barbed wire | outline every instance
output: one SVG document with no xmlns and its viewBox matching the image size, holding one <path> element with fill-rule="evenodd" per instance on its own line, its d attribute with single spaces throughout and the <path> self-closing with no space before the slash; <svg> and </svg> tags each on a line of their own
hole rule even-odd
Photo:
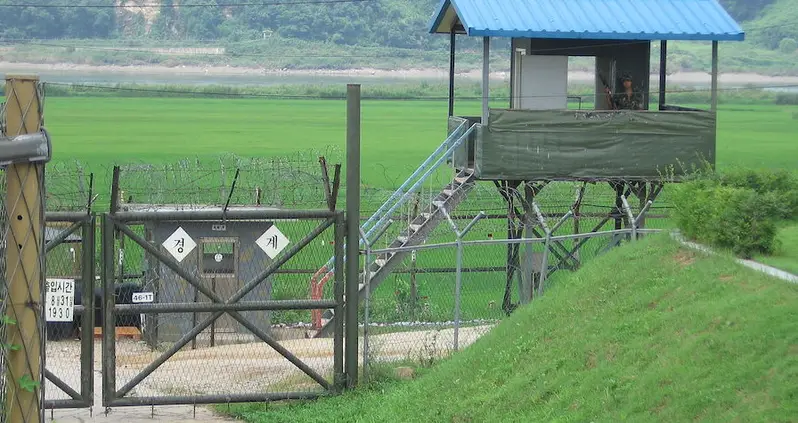
<svg viewBox="0 0 798 423">
<path fill-rule="evenodd" d="M 46 82 L 46 84 L 74 89 L 100 90 L 160 94 L 169 94 L 206 97 L 248 98 L 289 99 L 326 100 L 346 100 L 345 92 L 338 95 L 271 94 L 260 93 L 196 91 L 150 88 L 144 88 L 107 85 L 52 82 Z M 403 101 L 418 100 L 436 101 L 449 100 L 444 96 L 376 96 L 366 93 L 360 99 L 365 100 Z M 737 91 L 775 89 L 798 88 L 798 84 L 775 84 L 773 85 L 742 86 L 718 88 L 717 92 L 730 92 Z M 712 88 L 691 88 L 689 89 L 676 89 L 664 90 L 666 94 L 702 93 L 711 92 Z M 520 99 L 541 98 L 562 98 L 562 95 L 525 95 L 511 97 Z M 574 97 L 588 98 L 598 95 L 605 95 L 604 91 L 591 93 L 568 95 Z M 657 90 L 649 91 L 632 91 L 632 95 L 645 95 L 661 92 Z M 460 100 L 481 100 L 482 96 L 455 96 Z M 512 98 L 508 96 L 496 96 L 492 95 L 488 98 L 495 100 L 504 100 Z"/>
</svg>

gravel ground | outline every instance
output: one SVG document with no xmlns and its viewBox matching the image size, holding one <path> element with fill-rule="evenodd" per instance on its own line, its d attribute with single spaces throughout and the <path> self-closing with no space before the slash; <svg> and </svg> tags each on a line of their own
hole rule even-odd
<svg viewBox="0 0 798 423">
<path fill-rule="evenodd" d="M 173 356 L 132 390 L 127 396 L 191 395 L 289 391 L 314 391 L 322 388 L 265 343 L 250 343 L 192 350 L 184 349 Z M 424 360 L 447 355 L 452 351 L 453 329 L 410 331 L 370 336 L 369 349 L 371 357 L 378 361 Z M 47 368 L 73 387 L 80 387 L 80 341 L 48 342 L 47 349 Z M 330 381 L 333 365 L 333 345 L 331 339 L 295 339 L 282 341 L 282 345 Z M 117 344 L 117 389 L 119 389 L 162 353 L 150 350 L 143 342 L 120 340 Z M 98 340 L 95 344 L 95 414 L 101 415 L 101 345 Z M 464 348 L 489 330 L 490 326 L 462 327 L 459 334 L 460 348 Z M 68 398 L 65 394 L 48 382 L 46 398 Z M 79 410 L 64 410 L 55 412 L 62 417 L 59 422 L 70 416 Z M 184 407 L 174 413 L 193 415 L 193 407 Z M 148 406 L 142 412 L 149 419 L 152 411 Z M 363 342 L 361 337 L 359 358 L 362 363 Z M 169 407 L 155 407 L 156 415 Z M 80 421 L 96 421 L 75 417 Z M 164 421 L 176 421 L 173 416 Z M 209 413 L 203 408 L 200 413 Z M 119 413 L 127 409 L 118 408 Z"/>
</svg>

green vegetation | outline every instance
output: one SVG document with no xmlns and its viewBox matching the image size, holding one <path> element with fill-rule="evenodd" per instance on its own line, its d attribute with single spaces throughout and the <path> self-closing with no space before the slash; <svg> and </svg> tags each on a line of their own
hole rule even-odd
<svg viewBox="0 0 798 423">
<path fill-rule="evenodd" d="M 438 0 L 388 0 L 346 3 L 229 7 L 195 6 L 217 3 L 203 0 L 163 1 L 159 9 L 94 7 L 88 8 L 19 7 L 11 0 L 0 0 L 0 43 L 9 45 L 1 50 L 3 60 L 43 63 L 63 62 L 94 65 L 231 66 L 273 69 L 446 68 L 448 61 L 447 37 L 427 34 L 427 26 Z M 798 74 L 797 26 L 793 24 L 798 18 L 797 0 L 722 0 L 722 5 L 747 28 L 748 40 L 743 43 L 725 43 L 721 44 L 720 65 L 723 72 L 756 72 L 770 74 Z M 676 42 L 669 46 L 670 71 L 709 71 L 710 55 L 706 43 Z M 458 70 L 478 69 L 481 58 L 478 40 L 460 37 Z M 509 68 L 507 40 L 495 40 L 493 51 L 493 68 L 501 70 Z M 583 70 L 591 68 L 588 61 L 575 57 L 571 68 Z M 112 5 L 109 1 L 80 0 L 75 4 Z M 35 0 L 32 4 L 58 4 L 58 0 Z M 657 64 L 659 53 L 654 50 L 652 63 Z M 211 52 L 192 48 L 213 48 Z"/>
<path fill-rule="evenodd" d="M 774 254 L 769 255 L 760 255 L 755 257 L 755 260 L 798 275 L 798 222 L 793 222 L 782 224 L 778 232 L 776 240 L 777 244 Z"/>
<path fill-rule="evenodd" d="M 320 150 L 331 147 L 343 152 L 345 137 L 345 103 L 337 100 L 306 100 L 186 98 L 53 98 L 47 100 L 47 124 L 55 141 L 54 163 L 63 163 L 80 160 L 87 169 L 104 178 L 111 163 L 172 163 L 190 156 L 205 161 L 217 161 L 220 154 L 231 153 L 249 157 L 267 157 L 292 154 L 297 151 Z M 363 102 L 363 180 L 367 187 L 397 187 L 446 136 L 446 100 L 438 99 L 427 101 L 399 101 L 377 100 Z M 718 162 L 720 167 L 735 166 L 759 168 L 778 168 L 798 170 L 798 165 L 794 159 L 798 151 L 793 136 L 798 126 L 791 107 L 758 105 L 721 106 L 718 127 Z M 477 101 L 456 102 L 456 113 L 463 116 L 477 113 L 480 107 Z M 108 186 L 98 179 L 97 186 Z"/>
<path fill-rule="evenodd" d="M 772 171 L 733 170 L 719 175 L 712 172 L 700 173 L 694 178 L 674 188 L 672 198 L 677 225 L 686 236 L 718 247 L 731 249 L 736 254 L 748 258 L 758 253 L 771 254 L 777 249 L 776 234 L 778 222 L 798 217 L 798 177 L 786 170 Z"/>
<path fill-rule="evenodd" d="M 387 384 L 311 403 L 235 406 L 232 413 L 250 422 L 310 422 L 333 421 L 381 422 L 468 421 L 733 421 L 787 421 L 798 412 L 794 399 L 798 392 L 794 380 L 798 366 L 798 287 L 747 269 L 724 257 L 706 256 L 684 249 L 666 236 L 656 236 L 611 252 L 557 283 L 543 298 L 517 312 L 470 347 L 410 382 Z"/>
</svg>

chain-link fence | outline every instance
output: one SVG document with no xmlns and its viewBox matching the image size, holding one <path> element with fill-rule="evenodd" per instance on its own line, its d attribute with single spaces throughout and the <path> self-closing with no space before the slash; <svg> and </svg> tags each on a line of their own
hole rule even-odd
<svg viewBox="0 0 798 423">
<path fill-rule="evenodd" d="M 396 214 L 395 222 L 381 237 L 369 238 L 362 251 L 365 289 L 360 308 L 363 337 L 362 358 L 366 375 L 385 362 L 429 365 L 456 350 L 464 348 L 484 334 L 515 309 L 540 295 L 569 272 L 619 244 L 667 226 L 667 206 L 655 198 L 666 200 L 659 185 L 636 183 L 610 184 L 605 182 L 587 183 L 560 182 L 538 187 L 528 202 L 524 196 L 526 186 L 509 187 L 479 182 L 455 210 L 441 210 L 445 217 L 420 244 L 413 246 L 391 247 L 392 241 L 413 218 Z M 375 261 L 388 261 L 402 253 L 407 254 L 386 274 L 370 274 Z M 434 213 L 434 200 L 428 198 L 418 203 L 431 205 L 414 213 Z"/>
<path fill-rule="evenodd" d="M 108 405 L 198 403 L 218 403 L 276 399 L 298 395 L 309 397 L 333 388 L 336 360 L 343 360 L 335 351 L 335 338 L 307 339 L 311 308 L 309 281 L 305 269 L 319 268 L 343 244 L 342 215 L 336 229 L 334 212 L 312 212 L 230 208 L 224 219 L 221 208 L 198 215 L 189 210 L 165 213 L 142 211 L 121 212 L 107 215 L 104 236 L 106 295 L 114 296 L 115 309 L 107 309 L 102 317 L 105 331 L 116 327 L 117 335 L 104 335 L 103 350 L 106 356 L 104 371 L 112 384 L 102 387 Z M 140 256 L 144 261 L 143 273 L 139 278 L 120 281 L 119 250 L 127 257 Z M 330 284 L 319 301 L 332 309 L 338 309 L 341 302 L 335 303 L 334 287 L 344 288 L 340 277 L 337 283 Z M 126 240 L 124 249 L 119 249 L 122 238 Z"/>
</svg>

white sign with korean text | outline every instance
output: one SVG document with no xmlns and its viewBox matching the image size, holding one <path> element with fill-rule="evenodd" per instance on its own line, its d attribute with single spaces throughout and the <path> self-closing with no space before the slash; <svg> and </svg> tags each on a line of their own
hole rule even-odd
<svg viewBox="0 0 798 423">
<path fill-rule="evenodd" d="M 47 279 L 46 281 L 46 292 L 45 296 L 46 310 L 46 322 L 73 322 L 75 286 L 75 279 Z"/>
<path fill-rule="evenodd" d="M 179 262 L 183 262 L 181 261 L 192 252 L 197 245 L 196 243 L 187 233 L 182 227 L 180 227 L 161 245 Z"/>
<path fill-rule="evenodd" d="M 263 235 L 256 240 L 256 244 L 271 258 L 274 259 L 290 242 L 288 238 L 274 225 L 265 231 Z"/>
</svg>

